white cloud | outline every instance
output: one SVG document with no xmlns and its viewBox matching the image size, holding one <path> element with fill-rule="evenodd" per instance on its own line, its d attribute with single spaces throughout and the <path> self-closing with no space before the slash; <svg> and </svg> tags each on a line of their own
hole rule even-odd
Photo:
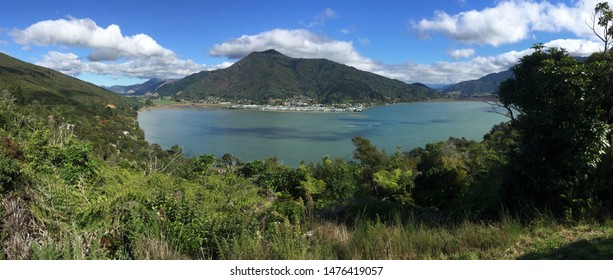
<svg viewBox="0 0 613 280">
<path fill-rule="evenodd" d="M 145 34 L 138 34 L 131 36 L 123 35 L 119 26 L 113 24 L 105 28 L 99 27 L 92 19 L 82 19 L 71 18 L 66 19 L 42 21 L 34 24 L 23 30 L 14 29 L 11 34 L 15 42 L 23 45 L 27 50 L 33 46 L 56 46 L 64 49 L 74 47 L 84 48 L 90 50 L 86 60 L 70 52 L 49 51 L 38 64 L 71 75 L 77 75 L 83 73 L 90 73 L 102 75 L 123 76 L 133 77 L 146 79 L 151 78 L 180 78 L 201 71 L 227 67 L 227 65 L 221 65 L 210 67 L 198 64 L 190 60 L 179 59 L 174 52 L 161 46 L 152 38 Z"/>
<path fill-rule="evenodd" d="M 174 55 L 173 52 L 161 46 L 153 39 L 149 36 L 144 34 L 138 34 L 131 36 L 125 36 L 122 34 L 119 26 L 113 24 L 105 28 L 99 27 L 92 19 L 82 19 L 71 18 L 67 19 L 51 20 L 38 22 L 23 30 L 14 29 L 11 34 L 17 44 L 27 45 L 50 46 L 57 45 L 92 49 L 91 54 L 87 57 L 92 61 L 115 61 L 121 58 L 168 56 Z"/>
<path fill-rule="evenodd" d="M 352 42 L 333 40 L 327 37 L 315 34 L 307 30 L 303 29 L 290 30 L 284 29 L 276 29 L 253 35 L 245 35 L 214 46 L 209 53 L 213 56 L 225 56 L 231 59 L 238 59 L 244 57 L 250 53 L 256 51 L 264 51 L 270 49 L 275 49 L 280 52 L 291 57 L 300 58 L 326 58 L 341 63 L 356 67 L 363 70 L 370 71 L 372 66 L 376 62 L 360 55 L 355 49 Z"/>
<path fill-rule="evenodd" d="M 54 69 L 68 75 L 75 76 L 84 73 L 92 73 L 100 75 L 123 76 L 145 79 L 154 78 L 160 78 L 164 79 L 171 78 L 178 79 L 194 73 L 206 70 L 211 70 L 229 67 L 232 63 L 224 63 L 213 66 L 208 66 L 197 64 L 189 60 L 181 60 L 174 57 L 152 57 L 145 59 L 134 59 L 118 63 L 108 63 L 96 61 L 87 61 L 82 59 L 73 53 L 65 53 L 54 51 L 50 51 L 44 57 L 42 61 L 37 62 L 38 65 Z"/>
<path fill-rule="evenodd" d="M 479 11 L 475 10 L 467 11 L 452 15 L 442 11 L 437 11 L 432 19 L 423 19 L 418 22 L 412 22 L 411 26 L 422 36 L 427 38 L 438 32 L 454 40 L 472 44 L 485 44 L 495 46 L 518 42 L 530 37 L 532 32 L 553 32 L 568 31 L 584 38 L 593 38 L 592 31 L 586 26 L 585 21 L 591 21 L 594 7 L 599 0 L 588 0 L 574 1 L 574 6 L 568 6 L 564 3 L 552 4 L 546 1 L 539 2 L 527 0 L 506 0 L 498 3 L 495 7 L 487 8 Z"/>
<path fill-rule="evenodd" d="M 463 49 L 459 49 L 453 50 L 448 51 L 448 54 L 455 59 L 472 57 L 475 53 L 475 50 L 471 48 L 467 48 Z"/>
<path fill-rule="evenodd" d="M 573 56 L 586 57 L 596 52 L 603 52 L 603 43 L 601 42 L 590 41 L 578 39 L 557 39 L 549 42 L 543 45 L 549 48 L 555 47 L 558 48 L 563 48 L 567 51 Z"/>
<path fill-rule="evenodd" d="M 209 53 L 214 56 L 225 56 L 232 59 L 239 59 L 255 51 L 262 51 L 270 49 L 275 49 L 288 56 L 298 58 L 326 58 L 336 62 L 356 67 L 358 69 L 371 72 L 391 78 L 411 83 L 418 82 L 429 84 L 449 84 L 478 78 L 491 73 L 507 70 L 518 62 L 520 58 L 531 53 L 531 49 L 509 52 L 493 56 L 477 56 L 465 61 L 447 62 L 437 62 L 430 64 L 418 64 L 410 62 L 402 64 L 386 64 L 363 56 L 356 50 L 351 42 L 334 40 L 323 36 L 317 35 L 307 30 L 292 30 L 277 29 L 253 35 L 245 35 L 214 46 Z M 600 44 L 594 41 L 579 39 L 561 39 L 545 43 L 545 47 L 558 47 L 565 48 L 572 56 L 586 56 L 599 50 Z M 471 48 L 450 51 L 451 56 L 468 58 L 475 55 L 475 50 Z"/>
<path fill-rule="evenodd" d="M 428 84 L 451 84 L 463 81 L 475 79 L 491 73 L 503 71 L 508 69 L 517 63 L 521 57 L 531 53 L 531 49 L 518 52 L 516 51 L 505 53 L 500 55 L 487 57 L 476 57 L 468 61 L 454 62 L 438 62 L 430 64 L 418 64 L 410 62 L 397 65 L 392 65 L 380 64 L 378 69 L 374 72 L 381 75 L 411 83 L 418 82 Z"/>
</svg>

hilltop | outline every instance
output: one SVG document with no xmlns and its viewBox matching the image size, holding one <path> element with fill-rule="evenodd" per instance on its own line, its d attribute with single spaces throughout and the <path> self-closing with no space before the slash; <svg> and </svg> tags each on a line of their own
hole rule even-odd
<svg viewBox="0 0 613 280">
<path fill-rule="evenodd" d="M 231 101 L 244 101 L 257 104 L 266 104 L 273 100 L 280 100 L 298 98 L 309 99 L 314 103 L 330 104 L 341 103 L 385 103 L 408 102 L 431 99 L 437 96 L 435 91 L 421 84 L 410 85 L 400 81 L 387 78 L 328 60 L 324 59 L 314 59 L 292 58 L 284 55 L 275 50 L 269 50 L 262 52 L 253 52 L 230 67 L 225 69 L 197 73 L 180 80 L 161 86 L 156 92 L 162 96 L 175 96 L 183 99 L 196 100 L 215 98 Z"/>
</svg>

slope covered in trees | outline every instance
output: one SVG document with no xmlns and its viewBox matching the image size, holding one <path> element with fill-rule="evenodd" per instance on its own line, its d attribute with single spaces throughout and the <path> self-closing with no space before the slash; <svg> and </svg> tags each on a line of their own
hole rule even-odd
<svg viewBox="0 0 613 280">
<path fill-rule="evenodd" d="M 464 81 L 456 84 L 444 89 L 442 92 L 446 94 L 451 94 L 456 95 L 460 97 L 464 97 L 487 96 L 494 95 L 498 91 L 500 84 L 513 76 L 512 71 L 509 70 L 501 72 L 489 74 L 478 79 L 469 81 Z"/>
<path fill-rule="evenodd" d="M 199 100 L 209 97 L 215 97 L 227 100 L 247 100 L 252 103 L 265 104 L 272 99 L 287 99 L 304 97 L 312 99 L 314 103 L 330 104 L 335 103 L 383 103 L 406 102 L 424 100 L 436 97 L 436 92 L 422 85 L 410 85 L 397 80 L 387 78 L 324 59 L 297 59 L 288 57 L 274 50 L 269 50 L 264 52 L 254 52 L 236 63 L 229 68 L 210 72 L 206 71 L 189 76 L 181 80 L 162 86 L 157 92 L 163 96 L 176 96 L 183 98 Z"/>
</svg>

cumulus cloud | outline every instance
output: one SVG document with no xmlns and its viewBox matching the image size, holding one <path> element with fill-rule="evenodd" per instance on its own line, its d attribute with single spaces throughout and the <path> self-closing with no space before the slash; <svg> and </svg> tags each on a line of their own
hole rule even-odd
<svg viewBox="0 0 613 280">
<path fill-rule="evenodd" d="M 351 66 L 361 70 L 372 72 L 380 75 L 410 83 L 415 82 L 430 84 L 450 84 L 478 78 L 490 73 L 503 71 L 518 63 L 520 58 L 531 53 L 531 49 L 509 52 L 493 56 L 475 56 L 475 50 L 471 48 L 450 51 L 451 56 L 459 58 L 471 58 L 465 61 L 447 62 L 443 61 L 430 64 L 418 64 L 410 62 L 399 64 L 387 64 L 363 56 L 356 50 L 351 42 L 335 40 L 313 33 L 307 30 L 292 30 L 276 29 L 254 35 L 245 35 L 214 46 L 209 53 L 214 56 L 225 56 L 232 59 L 239 59 L 255 51 L 262 51 L 270 49 L 275 49 L 288 56 L 299 58 L 326 58 L 333 61 Z M 561 39 L 545 43 L 545 47 L 556 47 L 565 48 L 572 56 L 586 56 L 599 50 L 600 44 L 594 41 L 581 39 Z"/>
<path fill-rule="evenodd" d="M 530 51 L 513 52 L 491 57 L 476 57 L 468 61 L 458 62 L 439 62 L 431 64 L 417 64 L 408 62 L 403 64 L 387 64 L 364 57 L 356 50 L 351 42 L 335 40 L 315 34 L 307 30 L 292 30 L 276 29 L 254 35 L 245 35 L 214 46 L 209 53 L 214 56 L 225 56 L 232 59 L 239 59 L 255 51 L 262 51 L 270 49 L 275 49 L 288 56 L 299 58 L 326 58 L 333 61 L 355 67 L 361 70 L 367 71 L 391 78 L 407 82 L 440 83 L 452 83 L 477 78 L 490 73 L 505 70 L 516 63 L 519 59 Z M 474 55 L 474 50 L 470 49 L 458 50 L 458 55 L 469 56 Z"/>
<path fill-rule="evenodd" d="M 603 42 L 598 42 L 579 39 L 558 39 L 549 42 L 543 45 L 549 48 L 563 48 L 567 51 L 573 56 L 586 57 L 596 52 L 603 52 Z"/>
<path fill-rule="evenodd" d="M 38 22 L 30 26 L 23 30 L 16 29 L 11 32 L 11 34 L 16 43 L 24 45 L 32 45 L 45 46 L 56 45 L 88 48 L 94 51 L 87 57 L 92 61 L 115 61 L 121 58 L 164 56 L 173 55 L 173 52 L 159 45 L 154 39 L 147 35 L 143 34 L 139 34 L 131 36 L 124 36 L 119 26 L 113 24 L 105 28 L 100 27 L 92 19 L 82 19 L 70 18 L 68 19 L 50 20 Z"/>
<path fill-rule="evenodd" d="M 439 33 L 452 39 L 470 44 L 485 44 L 495 46 L 518 42 L 530 37 L 532 32 L 553 32 L 568 31 L 584 38 L 593 38 L 592 32 L 585 26 L 585 22 L 591 20 L 594 7 L 599 0 L 590 0 L 574 1 L 574 6 L 569 6 L 563 3 L 553 4 L 546 1 L 539 2 L 527 0 L 506 0 L 500 2 L 494 7 L 477 10 L 466 11 L 453 15 L 448 14 L 443 11 L 436 11 L 432 19 L 423 19 L 418 22 L 411 22 L 411 26 L 422 36 L 427 38 L 434 34 Z"/>
<path fill-rule="evenodd" d="M 124 76 L 140 78 L 181 78 L 199 71 L 227 67 L 227 65 L 221 65 L 209 67 L 195 63 L 190 60 L 179 59 L 174 52 L 161 46 L 152 38 L 145 34 L 138 34 L 130 36 L 123 35 L 119 26 L 113 24 L 105 28 L 98 26 L 92 19 L 85 19 L 67 18 L 69 19 L 50 20 L 38 22 L 22 30 L 14 29 L 10 33 L 16 43 L 21 44 L 26 48 L 33 46 L 55 46 L 63 48 L 77 47 L 91 50 L 85 59 L 70 52 L 49 51 L 37 64 L 54 69 L 73 76 L 83 73 L 91 73 L 103 75 Z"/>
<path fill-rule="evenodd" d="M 54 51 L 50 51 L 44 56 L 43 60 L 36 63 L 41 66 L 54 69 L 68 75 L 75 76 L 84 73 L 93 73 L 101 75 L 120 76 L 124 76 L 145 79 L 155 78 L 168 79 L 178 79 L 194 73 L 206 70 L 214 70 L 229 67 L 232 63 L 224 63 L 212 66 L 208 66 L 197 64 L 189 60 L 182 60 L 171 57 L 152 57 L 145 59 L 134 59 L 123 62 L 117 62 L 111 63 L 96 61 L 90 61 L 84 60 L 73 53 L 66 53 Z"/>
<path fill-rule="evenodd" d="M 286 29 L 275 29 L 254 35 L 244 35 L 238 38 L 216 45 L 210 50 L 209 54 L 213 56 L 223 56 L 233 59 L 239 59 L 255 51 L 264 51 L 270 49 L 275 49 L 280 52 L 291 57 L 302 58 L 326 58 L 334 61 L 352 66 L 363 70 L 370 71 L 372 66 L 376 62 L 360 55 L 355 49 L 352 42 L 345 41 L 333 40 L 325 36 L 315 34 L 307 30 L 303 29 L 288 30 Z"/>
<path fill-rule="evenodd" d="M 475 50 L 471 48 L 465 48 L 467 49 L 462 49 L 450 50 L 448 53 L 449 55 L 455 59 L 472 57 L 475 53 Z"/>
<path fill-rule="evenodd" d="M 410 62 L 395 65 L 383 64 L 378 64 L 378 69 L 372 72 L 388 77 L 411 83 L 412 82 L 419 82 L 427 84 L 451 84 L 463 81 L 475 79 L 491 73 L 505 71 L 518 62 L 521 57 L 531 53 L 531 49 L 522 51 L 514 51 L 495 56 L 483 57 L 476 57 L 467 61 L 455 62 L 438 62 L 430 64 L 418 64 Z"/>
</svg>

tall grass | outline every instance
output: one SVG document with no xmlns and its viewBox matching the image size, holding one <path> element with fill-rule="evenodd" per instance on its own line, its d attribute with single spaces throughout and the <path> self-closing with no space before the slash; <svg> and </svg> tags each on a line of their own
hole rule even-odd
<svg viewBox="0 0 613 280">
<path fill-rule="evenodd" d="M 221 257 L 227 259 L 404 259 L 496 259 L 513 257 L 505 255 L 505 251 L 519 241 L 522 234 L 522 226 L 511 219 L 503 219 L 500 223 L 466 222 L 450 226 L 428 226 L 414 222 L 387 221 L 362 219 L 358 218 L 353 226 L 332 222 L 318 222 L 296 232 L 298 225 L 282 224 L 279 234 L 267 234 L 254 236 L 247 233 L 217 242 Z"/>
</svg>

